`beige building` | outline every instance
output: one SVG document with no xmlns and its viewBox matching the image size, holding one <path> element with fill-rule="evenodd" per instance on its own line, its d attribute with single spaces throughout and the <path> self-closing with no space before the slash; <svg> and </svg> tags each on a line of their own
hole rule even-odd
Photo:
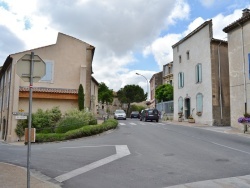
<svg viewBox="0 0 250 188">
<path fill-rule="evenodd" d="M 157 103 L 156 99 L 155 98 L 155 92 L 156 88 L 160 85 L 162 85 L 162 76 L 163 72 L 161 71 L 162 72 L 155 73 L 151 78 L 149 82 L 150 84 L 150 108 L 155 108 Z"/>
<path fill-rule="evenodd" d="M 16 116 L 12 113 L 21 112 L 29 112 L 29 82 L 26 82 L 17 75 L 17 61 L 26 54 L 30 54 L 33 52 L 41 58 L 46 64 L 46 74 L 38 81 L 33 84 L 32 108 L 32 112 L 36 112 L 40 108 L 45 110 L 57 106 L 64 112 L 72 108 L 78 108 L 78 89 L 80 84 L 83 85 L 85 96 L 85 107 L 86 107 L 96 113 L 96 108 L 98 97 L 98 83 L 92 76 L 92 64 L 95 48 L 91 45 L 73 37 L 60 33 L 59 33 L 55 44 L 9 55 L 4 63 L 0 73 L 0 138 L 9 142 L 17 141 L 15 130 L 17 123 Z"/>
<path fill-rule="evenodd" d="M 173 59 L 174 69 L 173 73 L 174 79 L 174 119 L 178 120 L 179 113 L 182 113 L 184 120 L 188 119 L 192 115 L 197 123 L 212 125 L 230 125 L 230 107 L 229 78 L 228 59 L 227 42 L 213 38 L 212 24 L 212 20 L 210 20 L 205 22 L 178 42 L 172 46 L 173 50 Z"/>
<path fill-rule="evenodd" d="M 173 85 L 173 62 L 169 62 L 171 63 L 168 63 L 164 65 L 163 64 L 163 68 L 162 79 L 163 79 L 162 84 L 168 84 Z"/>
<path fill-rule="evenodd" d="M 243 129 L 243 126 L 238 122 L 238 118 L 243 116 L 246 113 L 250 113 L 250 86 L 249 88 L 250 82 L 250 9 L 244 9 L 243 12 L 242 17 L 232 23 L 222 30 L 227 33 L 228 37 L 228 44 L 229 64 L 230 86 L 230 92 L 231 114 L 231 126 Z"/>
</svg>

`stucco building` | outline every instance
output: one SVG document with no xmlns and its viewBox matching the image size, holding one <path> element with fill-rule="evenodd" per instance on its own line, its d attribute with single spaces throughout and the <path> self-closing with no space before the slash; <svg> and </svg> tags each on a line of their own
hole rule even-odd
<svg viewBox="0 0 250 188">
<path fill-rule="evenodd" d="M 230 92 L 231 114 L 231 126 L 243 129 L 243 126 L 237 121 L 239 117 L 243 117 L 244 113 L 250 113 L 250 86 L 249 88 L 250 82 L 250 9 L 243 9 L 242 17 L 232 23 L 222 30 L 227 33 L 228 37 L 228 46 L 229 64 L 230 86 Z"/>
<path fill-rule="evenodd" d="M 197 123 L 212 125 L 230 125 L 230 105 L 229 80 L 228 59 L 227 42 L 222 40 L 214 39 L 213 37 L 212 24 L 212 20 L 208 20 L 201 25 L 178 42 L 172 46 L 173 50 L 173 63 L 174 68 L 173 74 L 175 82 L 174 83 L 174 119 L 178 121 L 178 113 L 182 111 L 184 120 L 189 118 L 191 114 Z"/>
<path fill-rule="evenodd" d="M 59 32 L 56 43 L 54 44 L 9 55 L 4 63 L 0 73 L 0 138 L 9 142 L 17 141 L 15 130 L 17 124 L 17 120 L 13 114 L 16 112 L 28 112 L 29 108 L 29 82 L 24 82 L 17 74 L 17 61 L 26 54 L 30 54 L 33 52 L 41 58 L 46 64 L 46 69 L 45 76 L 43 77 L 37 82 L 33 84 L 32 112 L 36 112 L 40 108 L 44 110 L 58 106 L 62 112 L 64 112 L 72 108 L 78 108 L 78 89 L 80 84 L 83 85 L 85 96 L 85 107 L 86 107 L 96 113 L 96 108 L 98 97 L 98 83 L 92 76 L 92 63 L 94 55 L 95 47 L 87 43 L 73 37 L 60 33 Z"/>
<path fill-rule="evenodd" d="M 150 108 L 155 108 L 157 102 L 155 98 L 155 92 L 156 88 L 160 85 L 162 85 L 162 76 L 163 72 L 161 71 L 162 72 L 155 73 L 151 78 L 149 82 L 150 82 Z"/>
<path fill-rule="evenodd" d="M 163 68 L 162 79 L 163 79 L 162 84 L 168 84 L 173 85 L 173 62 L 169 62 L 171 63 L 168 63 L 164 65 L 163 64 Z"/>
</svg>

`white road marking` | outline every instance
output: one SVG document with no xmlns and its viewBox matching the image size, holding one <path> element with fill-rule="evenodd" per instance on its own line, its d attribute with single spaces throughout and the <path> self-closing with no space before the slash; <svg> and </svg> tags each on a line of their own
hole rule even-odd
<svg viewBox="0 0 250 188">
<path fill-rule="evenodd" d="M 132 125 L 138 125 L 135 123 L 129 123 Z"/>
<path fill-rule="evenodd" d="M 128 145 L 115 145 L 116 149 L 116 154 L 110 156 L 92 163 L 83 167 L 79 168 L 69 172 L 56 177 L 55 180 L 57 180 L 59 182 L 63 182 L 69 179 L 84 173 L 94 169 L 101 166 L 109 163 L 120 158 L 124 157 L 131 154 L 130 153 L 130 152 L 127 146 Z M 79 147 L 71 147 L 74 148 L 81 148 Z M 91 146 L 87 146 L 85 147 L 89 147 Z M 109 146 L 108 144 L 107 146 Z"/>
<path fill-rule="evenodd" d="M 119 123 L 119 125 L 123 125 L 122 126 L 127 124 L 123 123 Z"/>
</svg>

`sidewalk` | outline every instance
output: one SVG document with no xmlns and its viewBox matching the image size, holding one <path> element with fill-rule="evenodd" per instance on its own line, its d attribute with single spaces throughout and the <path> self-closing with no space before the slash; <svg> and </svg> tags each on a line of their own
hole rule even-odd
<svg viewBox="0 0 250 188">
<path fill-rule="evenodd" d="M 188 121 L 184 121 L 180 122 L 172 120 L 173 121 L 168 120 L 166 121 L 161 121 L 168 124 L 172 124 L 186 126 L 200 128 L 206 129 L 212 131 L 220 132 L 230 134 L 235 134 L 240 136 L 249 137 L 250 139 L 250 132 L 248 129 L 248 132 L 244 133 L 244 132 L 236 128 L 228 126 L 211 126 L 203 124 L 195 123 L 189 123 Z"/>
<path fill-rule="evenodd" d="M 3 188 L 27 188 L 27 169 L 19 166 L 14 165 L 1 162 L 0 163 L 0 187 Z M 36 175 L 31 172 L 30 173 L 30 187 L 33 188 L 59 188 L 61 187 L 59 183 L 58 184 L 50 182 L 50 178 L 46 177 L 41 174 L 40 175 L 36 174 Z"/>
</svg>

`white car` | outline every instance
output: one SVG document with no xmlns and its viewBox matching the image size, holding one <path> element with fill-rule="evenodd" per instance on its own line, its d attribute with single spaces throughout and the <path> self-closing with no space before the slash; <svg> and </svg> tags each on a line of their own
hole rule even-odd
<svg viewBox="0 0 250 188">
<path fill-rule="evenodd" d="M 116 110 L 114 113 L 114 119 L 122 119 L 126 120 L 126 115 L 125 111 L 120 109 L 121 110 Z"/>
</svg>

